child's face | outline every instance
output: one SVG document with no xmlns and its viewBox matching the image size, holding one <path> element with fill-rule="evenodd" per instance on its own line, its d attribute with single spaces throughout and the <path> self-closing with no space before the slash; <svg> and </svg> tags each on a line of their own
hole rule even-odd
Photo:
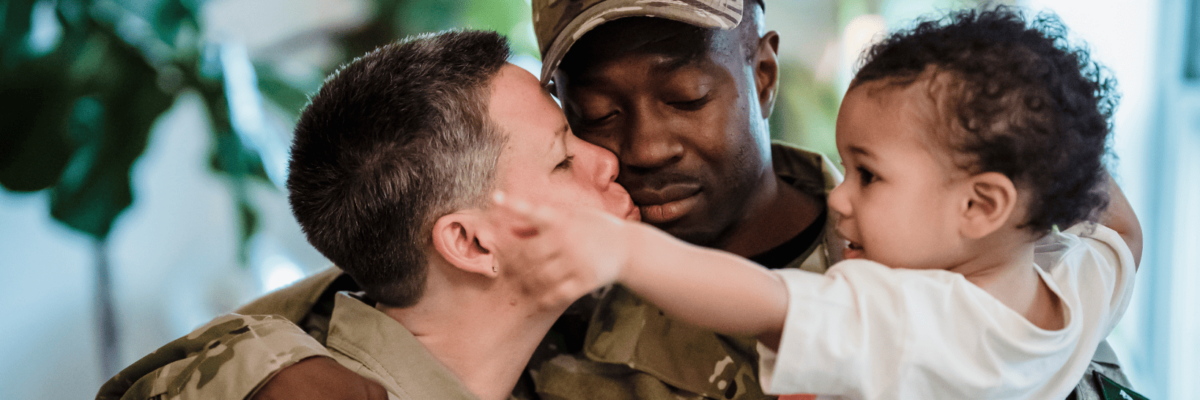
<svg viewBox="0 0 1200 400">
<path fill-rule="evenodd" d="M 829 208 L 841 215 L 836 229 L 852 244 L 845 254 L 846 258 L 866 258 L 894 268 L 950 268 L 958 257 L 958 217 L 960 209 L 966 206 L 960 182 L 965 175 L 954 167 L 950 156 L 932 132 L 938 120 L 934 100 L 930 95 L 928 79 L 903 87 L 890 87 L 884 82 L 869 82 L 853 88 L 846 94 L 837 119 L 836 143 L 846 171 L 846 179 L 828 196 Z"/>
</svg>

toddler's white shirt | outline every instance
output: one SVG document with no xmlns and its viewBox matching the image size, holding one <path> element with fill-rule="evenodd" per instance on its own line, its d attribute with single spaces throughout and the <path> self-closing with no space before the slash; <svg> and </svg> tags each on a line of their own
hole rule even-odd
<svg viewBox="0 0 1200 400">
<path fill-rule="evenodd" d="M 760 344 L 760 381 L 767 394 L 814 393 L 826 399 L 1064 399 L 1077 384 L 1097 347 L 1119 320 L 1131 298 L 1135 269 L 1132 253 L 1117 232 L 1100 225 L 1078 225 L 1064 232 L 1052 233 L 1037 243 L 1035 261 L 1039 275 L 1062 302 L 1067 327 L 1054 331 L 1040 329 L 959 274 L 941 270 L 895 270 L 867 260 L 846 260 L 835 265 L 824 275 L 797 270 L 778 270 L 789 291 L 789 307 L 778 353 Z"/>
</svg>

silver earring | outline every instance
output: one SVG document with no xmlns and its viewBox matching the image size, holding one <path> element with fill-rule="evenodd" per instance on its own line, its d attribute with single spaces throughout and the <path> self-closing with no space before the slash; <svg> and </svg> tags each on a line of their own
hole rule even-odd
<svg viewBox="0 0 1200 400">
<path fill-rule="evenodd" d="M 493 273 L 498 273 L 497 266 L 495 265 L 492 266 Z"/>
</svg>

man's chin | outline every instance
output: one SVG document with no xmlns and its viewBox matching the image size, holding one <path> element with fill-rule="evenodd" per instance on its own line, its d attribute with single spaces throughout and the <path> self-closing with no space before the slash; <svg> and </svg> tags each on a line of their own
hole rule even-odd
<svg viewBox="0 0 1200 400">
<path fill-rule="evenodd" d="M 650 224 L 685 242 L 695 245 L 706 247 L 713 247 L 720 235 L 720 231 L 711 229 L 691 223 L 690 214 L 685 216 L 671 222 L 664 224 Z"/>
</svg>

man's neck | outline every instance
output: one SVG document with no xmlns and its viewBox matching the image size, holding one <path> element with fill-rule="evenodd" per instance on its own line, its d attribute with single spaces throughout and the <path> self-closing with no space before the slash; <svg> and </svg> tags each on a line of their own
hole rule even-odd
<svg viewBox="0 0 1200 400">
<path fill-rule="evenodd" d="M 816 220 L 825 207 L 823 199 L 805 193 L 785 183 L 771 170 L 763 180 L 760 192 L 748 203 L 746 215 L 731 230 L 724 241 L 714 247 L 745 257 L 750 257 L 767 251 L 790 240 L 812 224 L 822 222 Z"/>
<path fill-rule="evenodd" d="M 402 324 L 473 393 L 483 400 L 499 400 L 508 398 L 532 354 L 557 317 L 558 313 L 534 310 L 525 302 L 516 301 L 517 296 L 504 296 L 495 291 L 483 291 L 460 287 L 447 290 L 430 290 L 416 306 L 405 308 L 380 308 L 383 312 Z"/>
</svg>

